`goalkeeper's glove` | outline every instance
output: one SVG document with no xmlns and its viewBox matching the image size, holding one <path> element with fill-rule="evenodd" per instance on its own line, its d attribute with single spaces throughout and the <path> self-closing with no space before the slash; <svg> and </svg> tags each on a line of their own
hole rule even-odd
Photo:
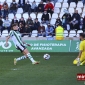
<svg viewBox="0 0 85 85">
<path fill-rule="evenodd" d="M 77 58 L 78 61 L 80 61 L 80 58 Z"/>
<path fill-rule="evenodd" d="M 80 58 L 77 58 L 78 61 L 77 66 L 80 66 Z"/>
</svg>

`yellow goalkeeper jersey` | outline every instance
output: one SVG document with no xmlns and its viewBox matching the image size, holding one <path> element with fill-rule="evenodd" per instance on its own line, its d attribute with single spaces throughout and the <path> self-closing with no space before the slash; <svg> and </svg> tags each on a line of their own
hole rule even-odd
<svg viewBox="0 0 85 85">
<path fill-rule="evenodd" d="M 82 55 L 84 55 L 85 57 L 85 40 L 84 40 L 80 42 L 80 46 L 79 50 L 82 51 Z"/>
</svg>

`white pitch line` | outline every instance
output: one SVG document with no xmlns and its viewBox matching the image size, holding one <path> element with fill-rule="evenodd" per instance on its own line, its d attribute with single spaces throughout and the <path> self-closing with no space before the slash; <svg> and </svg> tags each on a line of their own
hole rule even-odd
<svg viewBox="0 0 85 85">
<path fill-rule="evenodd" d="M 19 70 L 17 69 L 10 69 L 13 70 Z"/>
</svg>

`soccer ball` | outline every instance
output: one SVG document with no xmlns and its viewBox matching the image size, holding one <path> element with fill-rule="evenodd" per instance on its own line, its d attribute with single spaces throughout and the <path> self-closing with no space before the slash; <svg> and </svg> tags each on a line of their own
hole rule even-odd
<svg viewBox="0 0 85 85">
<path fill-rule="evenodd" d="M 50 57 L 50 55 L 48 54 L 44 54 L 43 58 L 46 60 L 48 60 Z"/>
</svg>

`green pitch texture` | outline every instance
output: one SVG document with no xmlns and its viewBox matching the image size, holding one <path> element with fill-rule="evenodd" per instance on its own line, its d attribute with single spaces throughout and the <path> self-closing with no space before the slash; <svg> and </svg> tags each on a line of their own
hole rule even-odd
<svg viewBox="0 0 85 85">
<path fill-rule="evenodd" d="M 52 57 L 48 60 L 44 60 L 42 56 L 45 54 L 43 53 L 32 53 L 32 54 L 35 59 L 35 60 L 39 60 L 40 62 L 40 64 L 38 65 L 32 65 L 29 59 L 26 59 L 18 62 L 16 66 L 13 65 L 13 60 L 16 56 L 16 58 L 22 55 L 21 53 L 0 53 L 0 85 L 84 85 L 84 82 L 77 81 L 76 78 L 77 73 L 85 73 L 85 66 L 82 66 L 78 67 L 73 65 L 72 63 L 74 59 L 75 59 L 78 54 L 79 53 L 49 53 L 51 56 Z"/>
</svg>

